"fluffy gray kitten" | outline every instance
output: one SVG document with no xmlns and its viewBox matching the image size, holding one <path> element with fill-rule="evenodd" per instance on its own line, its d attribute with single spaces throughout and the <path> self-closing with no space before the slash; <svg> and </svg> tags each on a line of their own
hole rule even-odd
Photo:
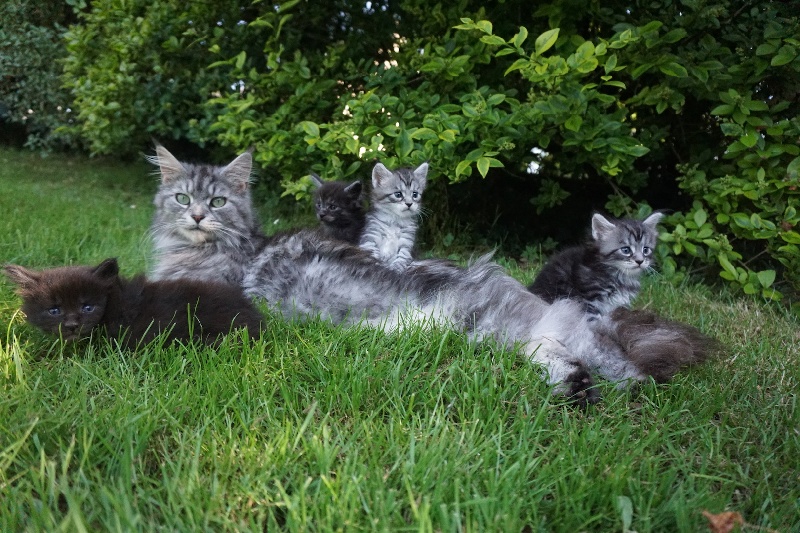
<svg viewBox="0 0 800 533">
<path fill-rule="evenodd" d="M 639 292 L 641 274 L 652 267 L 654 250 L 658 237 L 657 224 L 664 215 L 657 211 L 641 221 L 633 219 L 610 220 L 597 213 L 592 218 L 592 239 L 582 245 L 567 248 L 551 257 L 542 269 L 529 289 L 549 302 L 564 298 L 575 299 L 583 304 L 587 312 L 594 315 L 607 315 L 617 307 L 629 305 Z"/>
<path fill-rule="evenodd" d="M 248 259 L 252 257 L 261 243 L 259 239 L 259 224 L 252 208 L 249 185 L 252 167 L 252 158 L 249 152 L 243 153 L 224 167 L 202 164 L 181 163 L 162 146 L 156 145 L 156 156 L 148 159 L 159 167 L 161 182 L 154 201 L 156 209 L 151 228 L 156 262 L 149 279 L 157 280 L 189 277 L 224 281 L 233 284 L 240 284 Z"/>
<path fill-rule="evenodd" d="M 264 243 L 252 252 L 225 238 L 224 231 L 211 234 L 214 253 L 196 254 L 197 263 L 185 264 L 184 274 L 205 279 L 218 265 L 231 264 L 235 271 L 244 273 L 241 283 L 247 295 L 264 299 L 271 306 L 291 318 L 318 316 L 337 324 L 363 324 L 389 331 L 436 324 L 462 331 L 475 340 L 493 340 L 507 346 L 517 346 L 533 362 L 541 366 L 543 377 L 559 392 L 582 404 L 598 401 L 590 373 L 621 383 L 647 379 L 655 361 L 670 360 L 670 365 L 658 364 L 659 380 L 671 376 L 664 368 L 675 369 L 704 359 L 708 352 L 706 343 L 687 340 L 684 330 L 661 322 L 624 329 L 627 317 L 590 321 L 579 304 L 569 299 L 547 304 L 485 256 L 464 268 L 443 260 L 413 261 L 404 272 L 393 270 L 364 250 L 342 241 L 333 240 L 314 230 L 301 230 L 265 238 L 255 227 L 244 241 Z M 176 259 L 163 249 L 156 260 L 169 264 Z M 250 197 L 241 192 L 235 205 L 250 206 Z M 209 241 L 197 240 L 186 245 L 202 251 Z"/>
<path fill-rule="evenodd" d="M 425 188 L 428 164 L 424 163 L 415 169 L 403 168 L 391 171 L 378 162 L 372 171 L 372 190 L 370 195 L 371 205 L 366 217 L 366 223 L 360 239 L 359 246 L 394 270 L 402 271 L 413 261 L 412 254 L 421 208 L 422 194 Z"/>
</svg>

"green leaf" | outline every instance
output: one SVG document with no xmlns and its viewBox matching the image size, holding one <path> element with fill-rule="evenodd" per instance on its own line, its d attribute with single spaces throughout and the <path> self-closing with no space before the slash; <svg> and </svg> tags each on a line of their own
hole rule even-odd
<svg viewBox="0 0 800 533">
<path fill-rule="evenodd" d="M 677 28 L 670 31 L 660 38 L 663 42 L 670 43 L 674 43 L 684 38 L 687 34 L 686 30 L 682 28 Z"/>
<path fill-rule="evenodd" d="M 487 99 L 487 104 L 491 106 L 494 106 L 504 101 L 506 97 L 505 94 L 499 93 L 495 94 L 494 94 Z"/>
<path fill-rule="evenodd" d="M 794 180 L 796 180 L 800 174 L 800 157 L 795 157 L 788 165 L 786 169 L 787 176 Z"/>
<path fill-rule="evenodd" d="M 308 135 L 312 137 L 320 137 L 320 131 L 319 127 L 316 123 L 309 121 L 304 121 L 299 124 L 304 132 Z"/>
<path fill-rule="evenodd" d="M 776 46 L 772 44 L 767 43 L 763 43 L 757 47 L 756 52 L 756 56 L 770 55 L 776 51 Z"/>
<path fill-rule="evenodd" d="M 508 67 L 504 73 L 504 76 L 515 70 L 521 69 L 523 67 L 530 64 L 530 60 L 527 58 L 520 58 L 515 61 L 512 65 Z"/>
<path fill-rule="evenodd" d="M 734 110 L 734 106 L 730 104 L 722 104 L 710 110 L 710 114 L 719 116 L 731 114 Z"/>
<path fill-rule="evenodd" d="M 752 224 L 749 216 L 743 213 L 735 213 L 731 215 L 735 224 L 742 228 L 747 229 L 752 229 Z"/>
<path fill-rule="evenodd" d="M 800 244 L 800 234 L 794 231 L 785 231 L 780 234 L 781 238 L 786 242 L 792 244 Z"/>
<path fill-rule="evenodd" d="M 793 61 L 797 56 L 797 52 L 794 46 L 788 45 L 784 45 L 779 49 L 777 54 L 772 58 L 771 63 L 770 61 L 771 66 L 781 66 L 789 63 Z"/>
<path fill-rule="evenodd" d="M 707 213 L 702 209 L 695 211 L 694 216 L 693 214 L 693 219 L 698 228 L 701 228 L 705 223 L 707 219 Z"/>
<path fill-rule="evenodd" d="M 235 61 L 235 65 L 236 69 L 241 70 L 243 66 L 246 59 L 246 55 L 247 55 L 245 51 L 241 51 L 236 57 Z"/>
<path fill-rule="evenodd" d="M 762 287 L 766 288 L 771 286 L 775 280 L 776 274 L 775 270 L 764 270 L 757 273 L 757 277 Z"/>
<path fill-rule="evenodd" d="M 605 74 L 610 74 L 616 67 L 618 59 L 616 54 L 613 54 L 607 58 L 604 67 Z"/>
<path fill-rule="evenodd" d="M 731 275 L 735 279 L 737 275 L 737 272 L 734 266 L 730 262 L 725 254 L 719 254 L 718 257 L 718 261 L 722 268 Z"/>
<path fill-rule="evenodd" d="M 463 174 L 467 175 L 471 174 L 471 169 L 470 162 L 465 160 L 458 163 L 456 167 L 456 178 Z"/>
<path fill-rule="evenodd" d="M 552 47 L 556 42 L 558 38 L 559 32 L 559 28 L 555 28 L 547 31 L 538 36 L 535 41 L 535 54 L 540 55 Z"/>
<path fill-rule="evenodd" d="M 515 47 L 519 48 L 524 42 L 527 38 L 528 34 L 528 30 L 525 27 L 521 26 L 519 31 L 512 39 L 512 43 Z"/>
<path fill-rule="evenodd" d="M 502 38 L 498 36 L 494 35 L 484 35 L 480 40 L 485 43 L 491 45 L 495 45 L 497 46 L 506 44 L 506 41 Z"/>
<path fill-rule="evenodd" d="M 413 148 L 413 142 L 410 135 L 406 129 L 402 129 L 400 133 L 397 137 L 395 141 L 395 148 L 397 153 L 400 158 L 405 159 L 411 152 Z"/>
<path fill-rule="evenodd" d="M 571 115 L 569 119 L 564 123 L 565 129 L 576 132 L 579 130 L 583 122 L 582 118 L 578 115 Z"/>
<path fill-rule="evenodd" d="M 493 30 L 493 27 L 491 22 L 487 20 L 476 21 L 476 27 L 481 31 L 487 34 L 491 35 Z"/>
<path fill-rule="evenodd" d="M 476 165 L 479 172 L 484 179 L 490 167 L 489 158 L 485 157 L 480 157 L 477 161 Z"/>
<path fill-rule="evenodd" d="M 665 74 L 670 76 L 683 78 L 688 76 L 688 72 L 686 68 L 679 64 L 675 62 L 668 62 L 659 66 L 659 69 Z"/>
<path fill-rule="evenodd" d="M 745 147 L 751 148 L 756 145 L 759 138 L 758 134 L 755 132 L 749 132 L 738 139 Z"/>
</svg>

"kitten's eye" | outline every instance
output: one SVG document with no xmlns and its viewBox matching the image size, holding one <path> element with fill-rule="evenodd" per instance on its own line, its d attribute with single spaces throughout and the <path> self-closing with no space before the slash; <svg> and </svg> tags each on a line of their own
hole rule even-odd
<svg viewBox="0 0 800 533">
<path fill-rule="evenodd" d="M 96 306 L 95 305 L 87 304 L 82 306 L 82 312 L 85 313 L 91 313 L 95 310 Z"/>
<path fill-rule="evenodd" d="M 190 201 L 190 197 L 187 194 L 179 193 L 175 195 L 175 197 L 176 201 L 181 205 L 189 205 Z"/>
<path fill-rule="evenodd" d="M 646 247 L 643 247 L 642 252 L 644 256 L 648 256 L 651 255 L 652 251 L 652 249 L 648 247 L 644 246 Z"/>
<path fill-rule="evenodd" d="M 624 247 L 620 248 L 620 252 L 625 255 L 627 256 L 631 255 L 632 252 L 631 248 L 626 246 L 627 247 Z"/>
<path fill-rule="evenodd" d="M 412 195 L 412 199 L 415 200 L 417 200 L 419 197 L 420 196 L 418 192 L 416 191 L 414 191 Z"/>
<path fill-rule="evenodd" d="M 335 211 L 339 209 L 339 206 L 334 204 L 329 204 L 328 209 L 332 211 Z"/>
<path fill-rule="evenodd" d="M 394 198 L 398 199 L 402 199 L 403 197 L 403 196 L 402 192 L 398 191 L 393 194 Z"/>
<path fill-rule="evenodd" d="M 227 200 L 225 197 L 215 197 L 211 199 L 210 203 L 211 207 L 218 208 L 222 207 L 226 204 Z"/>
<path fill-rule="evenodd" d="M 49 309 L 48 308 L 48 313 L 52 316 L 58 316 L 61 314 L 61 310 L 60 307 L 56 306 Z"/>
</svg>

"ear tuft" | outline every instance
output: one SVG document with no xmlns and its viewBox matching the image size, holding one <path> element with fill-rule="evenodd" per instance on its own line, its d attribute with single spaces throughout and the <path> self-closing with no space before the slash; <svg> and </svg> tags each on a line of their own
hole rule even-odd
<svg viewBox="0 0 800 533">
<path fill-rule="evenodd" d="M 223 175 L 234 184 L 239 192 L 244 192 L 248 187 L 251 181 L 252 165 L 252 155 L 250 150 L 241 154 L 223 169 Z"/>
<path fill-rule="evenodd" d="M 592 218 L 592 236 L 594 240 L 599 240 L 611 233 L 616 227 L 614 224 L 599 213 L 595 213 Z"/>
<path fill-rule="evenodd" d="M 373 169 L 372 175 L 372 179 L 373 187 L 379 187 L 383 181 L 390 179 L 392 176 L 392 172 L 385 167 L 382 163 L 377 163 Z"/>
<path fill-rule="evenodd" d="M 317 188 L 321 187 L 324 183 L 324 182 L 320 177 L 319 175 L 313 172 L 310 175 L 312 182 L 313 185 Z"/>
<path fill-rule="evenodd" d="M 118 276 L 119 270 L 118 264 L 116 258 L 108 258 L 99 264 L 92 272 L 95 276 L 96 275 L 102 279 L 114 278 Z"/>
<path fill-rule="evenodd" d="M 181 162 L 176 158 L 165 148 L 156 142 L 156 155 L 147 157 L 148 161 L 153 164 L 158 165 L 161 175 L 162 183 L 168 183 L 186 175 L 187 171 Z"/>
<path fill-rule="evenodd" d="M 37 286 L 40 280 L 40 274 L 21 266 L 12 264 L 8 264 L 4 266 L 4 271 L 9 280 L 16 285 L 20 289 L 19 294 L 24 293 Z"/>
</svg>

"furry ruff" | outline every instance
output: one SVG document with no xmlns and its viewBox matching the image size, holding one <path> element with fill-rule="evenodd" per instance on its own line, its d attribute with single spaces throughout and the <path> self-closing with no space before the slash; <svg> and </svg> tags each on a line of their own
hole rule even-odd
<svg viewBox="0 0 800 533">
<path fill-rule="evenodd" d="M 635 364 L 644 374 L 652 376 L 655 381 L 661 383 L 668 381 L 683 367 L 702 363 L 712 356 L 718 347 L 716 340 L 704 334 L 692 326 L 667 319 L 649 311 L 635 310 L 619 307 L 611 314 L 610 318 L 615 338 L 629 360 Z"/>
</svg>

